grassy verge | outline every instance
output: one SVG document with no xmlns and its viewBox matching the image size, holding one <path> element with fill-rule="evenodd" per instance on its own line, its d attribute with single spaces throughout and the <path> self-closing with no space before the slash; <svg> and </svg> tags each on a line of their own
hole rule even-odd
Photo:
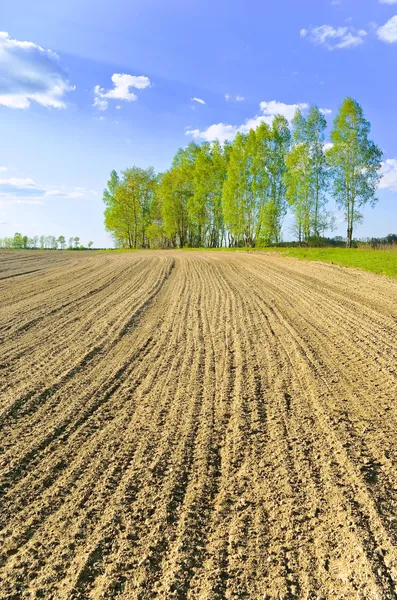
<svg viewBox="0 0 397 600">
<path fill-rule="evenodd" d="M 343 266 L 356 268 L 397 278 L 397 252 L 392 250 L 378 250 L 356 249 L 334 248 L 266 248 L 265 251 L 275 251 L 279 253 L 283 256 L 294 257 L 303 260 L 319 261 L 336 264 Z"/>
</svg>

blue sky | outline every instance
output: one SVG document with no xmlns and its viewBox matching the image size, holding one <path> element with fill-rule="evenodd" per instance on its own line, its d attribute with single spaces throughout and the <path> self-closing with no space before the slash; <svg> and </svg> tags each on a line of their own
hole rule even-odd
<svg viewBox="0 0 397 600">
<path fill-rule="evenodd" d="M 365 211 L 365 222 L 356 229 L 359 236 L 384 235 L 397 229 L 397 0 L 311 0 L 296 2 L 217 0 L 192 1 L 188 0 L 114 0 L 110 3 L 87 0 L 18 0 L 5 0 L 0 7 L 0 31 L 8 32 L 0 34 L 0 238 L 14 233 L 80 236 L 83 242 L 93 240 L 97 246 L 111 245 L 110 237 L 104 232 L 102 192 L 111 170 L 136 165 L 143 167 L 153 165 L 157 171 L 167 169 L 177 148 L 194 139 L 230 138 L 280 111 L 288 117 L 293 113 L 294 105 L 315 103 L 325 110 L 330 124 L 341 101 L 347 94 L 359 100 L 372 126 L 372 136 L 384 152 L 384 173 L 376 209 Z M 342 222 L 334 234 L 344 234 Z M 285 238 L 289 238 L 288 219 L 285 225 Z"/>
</svg>

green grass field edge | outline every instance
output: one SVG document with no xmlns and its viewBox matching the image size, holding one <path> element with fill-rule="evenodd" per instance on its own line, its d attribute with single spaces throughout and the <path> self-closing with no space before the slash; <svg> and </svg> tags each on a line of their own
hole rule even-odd
<svg viewBox="0 0 397 600">
<path fill-rule="evenodd" d="M 397 279 L 397 252 L 392 250 L 378 250 L 354 248 L 350 249 L 346 248 L 267 248 L 262 251 L 275 251 L 282 256 L 296 258 L 300 260 L 317 261 L 367 271 Z"/>
</svg>

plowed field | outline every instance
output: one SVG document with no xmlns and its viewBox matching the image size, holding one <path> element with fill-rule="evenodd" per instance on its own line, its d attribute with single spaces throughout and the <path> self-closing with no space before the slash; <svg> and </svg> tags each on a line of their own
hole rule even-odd
<svg viewBox="0 0 397 600">
<path fill-rule="evenodd" d="M 0 599 L 44 598 L 48 600 L 101 599 L 185 599 L 194 600 L 249 599 L 346 599 L 379 600 L 397 598 L 397 282 L 359 271 L 257 253 L 155 252 L 108 254 L 61 252 L 0 252 Z"/>
</svg>

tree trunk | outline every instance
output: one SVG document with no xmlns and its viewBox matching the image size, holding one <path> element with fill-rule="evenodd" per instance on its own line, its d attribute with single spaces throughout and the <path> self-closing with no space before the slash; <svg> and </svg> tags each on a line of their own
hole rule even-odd
<svg viewBox="0 0 397 600">
<path fill-rule="evenodd" d="M 352 238 L 353 228 L 352 224 L 348 226 L 347 233 L 346 246 L 347 248 L 351 248 L 352 246 Z"/>
</svg>

